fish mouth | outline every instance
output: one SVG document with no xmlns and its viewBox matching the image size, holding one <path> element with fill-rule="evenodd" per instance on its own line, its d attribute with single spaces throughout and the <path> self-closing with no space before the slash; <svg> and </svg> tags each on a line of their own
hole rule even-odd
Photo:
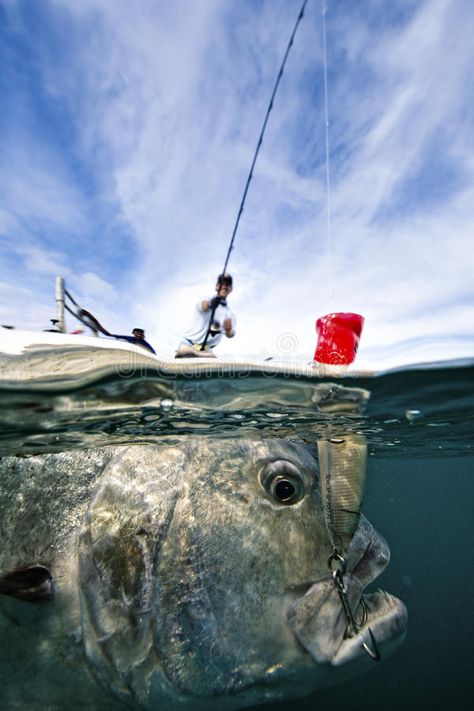
<svg viewBox="0 0 474 711">
<path fill-rule="evenodd" d="M 337 588 L 329 572 L 327 578 L 308 584 L 306 593 L 290 605 L 288 612 L 289 624 L 298 641 L 316 662 L 339 666 L 358 660 L 370 663 L 370 659 L 382 658 L 393 651 L 403 639 L 407 625 L 407 611 L 402 602 L 395 597 L 381 590 L 363 594 L 366 587 L 376 579 L 388 564 L 390 557 L 388 545 L 365 518 L 361 517 L 360 523 L 346 554 L 347 572 L 343 578 L 347 601 L 356 625 L 351 629 Z"/>
<path fill-rule="evenodd" d="M 363 624 L 358 627 L 358 631 L 350 637 L 345 633 L 338 648 L 329 661 L 334 666 L 339 666 L 356 659 L 360 656 L 365 654 L 377 661 L 397 647 L 405 635 L 407 623 L 407 612 L 405 607 L 399 599 L 382 590 L 377 592 L 361 596 L 359 606 L 363 605 L 365 619 Z"/>
</svg>

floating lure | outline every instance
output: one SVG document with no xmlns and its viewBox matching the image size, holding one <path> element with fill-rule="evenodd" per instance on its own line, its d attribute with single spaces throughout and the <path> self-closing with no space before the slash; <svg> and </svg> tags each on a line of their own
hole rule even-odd
<svg viewBox="0 0 474 711">
<path fill-rule="evenodd" d="M 367 446 L 364 436 L 350 433 L 342 436 L 332 436 L 328 439 L 318 441 L 318 450 L 322 498 L 327 528 L 333 549 L 342 552 L 350 542 L 358 525 L 362 507 L 365 480 L 367 457 Z"/>
<path fill-rule="evenodd" d="M 313 361 L 330 365 L 349 365 L 354 361 L 358 348 L 365 317 L 358 314 L 340 312 L 325 315 L 317 320 L 316 325 L 318 336 L 318 341 Z"/>
</svg>

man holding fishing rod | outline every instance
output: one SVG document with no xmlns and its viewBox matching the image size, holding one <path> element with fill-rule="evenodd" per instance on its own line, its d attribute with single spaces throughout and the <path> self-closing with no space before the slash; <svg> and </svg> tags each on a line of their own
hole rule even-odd
<svg viewBox="0 0 474 711">
<path fill-rule="evenodd" d="M 223 273 L 218 276 L 216 286 L 216 296 L 200 301 L 196 306 L 193 322 L 183 338 L 175 355 L 176 358 L 204 357 L 216 357 L 213 351 L 214 347 L 218 345 L 224 335 L 229 338 L 234 337 L 236 320 L 234 315 L 227 303 L 227 298 L 232 291 L 233 283 L 231 274 Z"/>
<path fill-rule="evenodd" d="M 254 169 L 262 143 L 269 116 L 273 106 L 275 97 L 296 32 L 305 10 L 308 0 L 303 1 L 282 61 L 270 99 L 248 175 L 222 272 L 218 277 L 216 286 L 217 296 L 203 301 L 197 305 L 194 322 L 190 330 L 186 333 L 175 354 L 175 358 L 192 357 L 216 357 L 212 350 L 221 340 L 224 333 L 229 338 L 235 335 L 235 317 L 227 305 L 226 299 L 232 290 L 232 278 L 226 271 L 227 266 L 233 246 Z"/>
</svg>

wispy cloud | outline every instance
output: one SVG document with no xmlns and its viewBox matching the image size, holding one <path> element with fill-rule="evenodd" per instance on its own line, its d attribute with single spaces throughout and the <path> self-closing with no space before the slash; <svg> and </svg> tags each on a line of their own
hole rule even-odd
<svg viewBox="0 0 474 711">
<path fill-rule="evenodd" d="M 215 276 L 222 266 L 246 176 L 275 76 L 300 4 L 299 0 L 179 2 L 106 0 L 48 0 L 27 13 L 22 2 L 5 3 L 2 42 L 10 62 L 3 90 L 8 109 L 2 120 L 1 154 L 9 159 L 0 170 L 2 254 L 1 280 L 14 286 L 11 269 L 38 289 L 35 299 L 49 299 L 47 282 L 59 270 L 87 302 L 97 300 L 98 313 L 113 330 L 129 330 L 138 321 L 157 345 L 171 353 L 198 297 L 212 290 Z M 469 90 L 473 53 L 474 10 L 468 0 L 395 1 L 388 6 L 369 0 L 355 4 L 330 3 L 327 18 L 331 163 L 332 243 L 327 231 L 322 73 L 321 3 L 310 0 L 276 100 L 230 263 L 237 282 L 232 299 L 239 317 L 238 336 L 220 349 L 235 354 L 278 350 L 282 334 L 294 333 L 295 352 L 311 354 L 315 345 L 314 320 L 329 310 L 354 310 L 367 316 L 361 353 L 419 336 L 436 339 L 474 333 L 471 284 L 474 264 L 469 242 L 473 224 L 472 95 Z M 31 309 L 26 325 L 33 326 L 37 314 Z"/>
</svg>

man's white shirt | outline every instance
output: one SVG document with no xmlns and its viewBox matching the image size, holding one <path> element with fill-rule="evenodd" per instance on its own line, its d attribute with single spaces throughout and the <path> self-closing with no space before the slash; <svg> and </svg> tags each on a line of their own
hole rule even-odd
<svg viewBox="0 0 474 711">
<path fill-rule="evenodd" d="M 213 297 L 205 297 L 196 304 L 193 316 L 193 320 L 189 327 L 184 334 L 184 340 L 182 343 L 189 345 L 189 342 L 203 344 L 209 325 L 212 307 L 205 311 L 201 311 L 201 305 L 204 300 L 210 302 Z M 218 323 L 221 332 L 215 335 L 209 334 L 206 345 L 213 347 L 219 344 L 224 334 L 224 328 L 223 324 L 226 319 L 231 319 L 232 323 L 232 331 L 235 332 L 236 328 L 236 320 L 234 314 L 228 305 L 219 304 L 215 312 L 212 320 L 213 324 Z"/>
</svg>

